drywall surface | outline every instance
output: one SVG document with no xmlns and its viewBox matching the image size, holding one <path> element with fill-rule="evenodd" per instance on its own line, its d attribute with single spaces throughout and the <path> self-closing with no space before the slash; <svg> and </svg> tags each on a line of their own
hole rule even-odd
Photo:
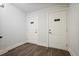
<svg viewBox="0 0 79 59">
<path fill-rule="evenodd" d="M 48 36 L 48 14 L 52 12 L 55 12 L 60 10 L 67 9 L 68 8 L 68 4 L 60 4 L 62 5 L 58 5 L 47 8 L 36 11 L 35 12 L 27 13 L 26 20 L 26 27 L 29 27 L 26 29 L 26 33 L 28 34 L 25 34 L 29 37 L 27 38 L 28 40 L 28 42 L 35 43 L 40 44 L 38 45 L 43 45 L 48 47 L 49 42 L 47 41 L 49 41 Z M 31 24 L 28 25 L 28 21 L 30 24 L 29 20 L 30 21 L 28 18 L 32 18 L 30 19 L 32 20 L 33 17 L 37 17 L 38 19 L 37 18 L 38 22 L 38 36 L 37 34 L 38 39 L 32 39 L 32 36 L 34 37 L 35 36 L 30 34 L 31 36 L 28 36 L 29 33 L 28 30 L 28 28 L 32 27 L 30 26 Z M 34 28 L 29 29 L 32 31 L 33 29 Z M 37 24 L 36 23 L 36 25 L 37 25 Z M 34 33 L 34 32 L 33 31 L 33 33 Z M 35 32 L 35 34 L 36 34 L 36 33 Z M 37 42 L 34 42 L 35 41 Z"/>
<path fill-rule="evenodd" d="M 0 32 L 1 30 L 0 35 L 4 36 L 2 37 L 4 38 L 0 39 L 0 51 L 3 50 L 5 50 L 9 48 L 10 50 L 10 47 L 14 47 L 18 46 L 19 43 L 19 46 L 21 42 L 21 45 L 23 41 L 23 43 L 26 42 L 25 28 L 25 14 L 22 12 L 17 8 L 9 4 L 6 4 L 4 8 L 1 8 L 0 6 Z"/>
<path fill-rule="evenodd" d="M 72 56 L 73 55 L 79 55 L 79 4 L 70 4 L 69 9 L 69 18 L 68 23 L 69 21 L 68 25 L 69 27 L 68 31 L 69 29 L 69 38 L 70 42 L 68 43 L 70 43 L 70 47 L 69 50 Z"/>
<path fill-rule="evenodd" d="M 0 36 L 1 34 L 1 12 L 0 14 Z M 0 9 L 0 11 L 1 11 L 1 10 Z"/>
</svg>

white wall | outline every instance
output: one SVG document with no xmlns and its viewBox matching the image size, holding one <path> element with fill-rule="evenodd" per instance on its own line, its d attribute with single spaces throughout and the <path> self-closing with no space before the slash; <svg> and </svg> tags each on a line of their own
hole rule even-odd
<svg viewBox="0 0 79 59">
<path fill-rule="evenodd" d="M 0 14 L 0 36 L 1 34 L 1 12 Z M 0 11 L 1 11 L 1 10 L 0 9 Z"/>
<path fill-rule="evenodd" d="M 69 21 L 68 27 L 69 25 L 69 38 L 70 42 L 68 43 L 70 43 L 70 47 L 69 50 L 72 56 L 73 55 L 79 55 L 79 4 L 70 4 L 69 9 L 69 19 L 68 23 Z"/>
<path fill-rule="evenodd" d="M 32 43 L 37 43 L 37 44 L 41 45 L 48 46 L 48 14 L 52 12 L 59 11 L 57 10 L 67 9 L 68 8 L 68 4 L 56 4 L 58 5 L 47 8 L 39 10 L 34 12 L 28 13 L 27 14 L 26 18 L 30 16 L 34 16 L 38 17 L 38 30 L 39 34 L 38 35 L 38 39 L 34 39 L 32 40 L 31 36 L 30 38 L 32 41 Z M 38 40 L 38 43 L 37 42 L 33 42 L 34 40 Z M 28 39 L 27 37 L 28 41 L 30 40 Z M 27 22 L 27 19 L 26 20 Z M 27 25 L 26 24 L 26 26 L 27 26 Z M 32 30 L 32 29 L 31 28 L 31 30 Z M 28 35 L 28 32 L 27 33 Z"/>
<path fill-rule="evenodd" d="M 21 44 L 22 44 L 27 41 L 25 33 L 26 29 L 25 31 L 25 14 L 19 10 L 19 9 L 15 7 L 10 4 L 6 4 L 4 8 L 1 8 L 0 6 L 0 29 L 1 33 L 0 33 L 3 37 L 4 38 L 0 39 L 0 51 L 1 53 L 3 49 L 4 52 L 4 50 L 13 48 Z"/>
</svg>

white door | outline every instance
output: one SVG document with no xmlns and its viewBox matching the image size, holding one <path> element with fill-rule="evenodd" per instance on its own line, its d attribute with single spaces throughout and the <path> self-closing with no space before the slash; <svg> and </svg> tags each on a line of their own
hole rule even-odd
<svg viewBox="0 0 79 59">
<path fill-rule="evenodd" d="M 28 17 L 27 16 L 26 25 L 27 23 L 26 27 L 27 25 L 26 29 L 28 30 L 26 32 L 27 36 L 26 34 L 28 41 L 28 42 L 32 43 L 36 43 L 38 40 L 38 17 L 32 16 Z"/>
<path fill-rule="evenodd" d="M 65 49 L 66 51 L 66 42 L 67 44 L 66 39 L 66 11 L 57 11 L 59 12 L 49 13 L 49 47 L 61 49 Z"/>
</svg>

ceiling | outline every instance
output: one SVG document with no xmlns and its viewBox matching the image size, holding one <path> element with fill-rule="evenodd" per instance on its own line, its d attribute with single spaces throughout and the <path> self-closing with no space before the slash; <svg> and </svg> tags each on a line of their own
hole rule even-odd
<svg viewBox="0 0 79 59">
<path fill-rule="evenodd" d="M 28 12 L 32 12 L 38 10 L 52 6 L 58 5 L 55 3 L 13 3 L 12 5 L 16 6 L 18 8 L 26 13 Z"/>
</svg>

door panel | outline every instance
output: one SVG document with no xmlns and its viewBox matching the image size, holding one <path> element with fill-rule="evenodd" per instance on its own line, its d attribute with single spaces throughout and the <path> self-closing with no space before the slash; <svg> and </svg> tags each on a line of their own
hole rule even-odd
<svg viewBox="0 0 79 59">
<path fill-rule="evenodd" d="M 52 47 L 62 49 L 66 49 L 66 11 L 57 11 L 59 12 L 51 13 L 49 15 L 49 47 Z"/>
</svg>

